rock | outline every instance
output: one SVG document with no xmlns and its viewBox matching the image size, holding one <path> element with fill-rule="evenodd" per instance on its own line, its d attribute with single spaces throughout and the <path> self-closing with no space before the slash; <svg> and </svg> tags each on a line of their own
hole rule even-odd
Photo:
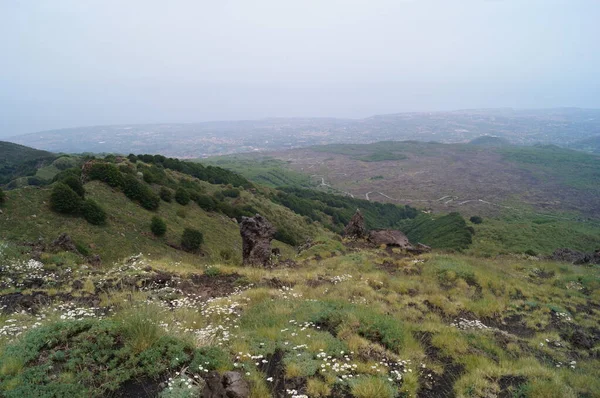
<svg viewBox="0 0 600 398">
<path fill-rule="evenodd" d="M 362 214 L 358 208 L 348 224 L 345 228 L 343 232 L 343 236 L 353 239 L 361 239 L 367 237 L 367 231 L 365 225 L 364 218 Z"/>
<path fill-rule="evenodd" d="M 369 232 L 368 238 L 369 242 L 370 242 L 377 246 L 382 245 L 397 247 L 405 249 L 412 248 L 412 246 L 409 241 L 407 237 L 401 231 L 395 230 L 373 230 Z"/>
<path fill-rule="evenodd" d="M 567 248 L 562 248 L 556 250 L 550 257 L 551 260 L 568 262 L 579 265 L 586 264 L 600 264 L 600 250 L 597 250 L 593 253 L 585 253 L 577 251 Z"/>
<path fill-rule="evenodd" d="M 96 267 L 100 266 L 102 262 L 100 256 L 96 254 L 96 255 L 91 256 L 87 259 L 89 264 Z"/>
<path fill-rule="evenodd" d="M 275 228 L 262 216 L 257 214 L 253 217 L 243 217 L 240 226 L 240 232 L 243 242 L 243 265 L 256 265 L 269 266 L 271 255 L 271 241 L 275 233 Z"/>
<path fill-rule="evenodd" d="M 65 251 L 70 251 L 75 253 L 79 253 L 74 243 L 70 237 L 70 236 L 65 233 L 61 233 L 57 239 L 51 245 L 54 250 L 59 249 Z"/>
<path fill-rule="evenodd" d="M 237 372 L 230 371 L 225 373 L 221 376 L 218 372 L 210 372 L 205 379 L 206 384 L 203 393 L 203 398 L 248 398 L 250 394 L 249 384 L 244 380 L 241 374 Z"/>
</svg>

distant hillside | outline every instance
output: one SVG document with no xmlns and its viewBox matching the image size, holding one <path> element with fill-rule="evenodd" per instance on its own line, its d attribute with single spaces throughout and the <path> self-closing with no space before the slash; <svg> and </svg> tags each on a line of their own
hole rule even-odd
<svg viewBox="0 0 600 398">
<path fill-rule="evenodd" d="M 593 153 L 600 154 L 600 135 L 572 143 L 569 147 L 575 149 Z"/>
<path fill-rule="evenodd" d="M 5 184 L 18 177 L 30 176 L 34 176 L 39 168 L 50 163 L 57 158 L 57 155 L 47 152 L 16 144 L 10 142 L 0 141 L 0 185 Z"/>
<path fill-rule="evenodd" d="M 600 135 L 600 110 L 571 108 L 553 109 L 527 110 L 503 109 L 462 110 L 448 112 L 416 112 L 378 115 L 361 119 L 313 118 L 273 118 L 257 120 L 221 121 L 184 124 L 180 123 L 112 125 L 108 126 L 92 126 L 45 131 L 14 137 L 10 141 L 54 152 L 75 153 L 148 153 L 183 158 L 198 158 L 237 153 L 261 151 L 275 151 L 335 143 L 364 144 L 381 141 L 417 140 L 422 142 L 465 143 L 484 135 L 500 137 L 514 144 L 527 144 L 542 143 L 566 146 L 572 142 Z M 382 158 L 391 159 L 389 154 L 382 154 L 377 159 L 364 158 L 363 161 L 376 161 Z"/>
<path fill-rule="evenodd" d="M 503 138 L 499 137 L 486 135 L 487 136 L 482 136 L 474 139 L 469 142 L 469 144 L 474 145 L 492 147 L 496 147 L 501 146 L 510 145 L 509 141 Z"/>
</svg>

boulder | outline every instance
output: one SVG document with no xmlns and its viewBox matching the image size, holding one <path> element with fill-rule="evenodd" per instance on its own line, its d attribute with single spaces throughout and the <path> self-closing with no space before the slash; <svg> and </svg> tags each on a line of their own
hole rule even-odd
<svg viewBox="0 0 600 398">
<path fill-rule="evenodd" d="M 217 372 L 210 372 L 205 379 L 206 384 L 203 391 L 203 398 L 248 398 L 250 394 L 249 384 L 244 380 L 241 374 L 237 372 L 229 371 L 221 375 Z"/>
<path fill-rule="evenodd" d="M 243 265 L 257 265 L 268 266 L 271 258 L 271 241 L 275 233 L 275 228 L 262 216 L 257 214 L 253 217 L 243 217 L 240 226 L 240 232 L 243 242 Z"/>
<path fill-rule="evenodd" d="M 70 237 L 70 236 L 63 232 L 59 236 L 51 245 L 54 250 L 70 251 L 75 253 L 79 253 L 74 243 Z"/>
<path fill-rule="evenodd" d="M 343 232 L 343 236 L 353 239 L 361 239 L 367 237 L 367 230 L 366 230 L 364 218 L 362 214 L 358 208 L 350 221 L 345 228 Z"/>
<path fill-rule="evenodd" d="M 413 248 L 405 234 L 400 231 L 396 230 L 373 230 L 369 232 L 368 239 L 371 243 L 378 246 L 383 245 L 402 248 L 405 249 L 411 249 Z"/>
</svg>

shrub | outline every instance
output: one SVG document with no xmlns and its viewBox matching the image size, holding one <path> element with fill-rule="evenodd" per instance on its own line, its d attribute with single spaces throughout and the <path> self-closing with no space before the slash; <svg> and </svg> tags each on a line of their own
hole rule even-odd
<svg viewBox="0 0 600 398">
<path fill-rule="evenodd" d="M 472 216 L 470 219 L 470 221 L 474 224 L 481 224 L 483 221 L 482 217 L 478 216 Z"/>
<path fill-rule="evenodd" d="M 106 213 L 96 202 L 91 199 L 86 199 L 83 203 L 81 207 L 81 212 L 83 216 L 90 224 L 97 225 L 101 225 L 105 223 L 107 217 Z"/>
<path fill-rule="evenodd" d="M 212 277 L 216 277 L 222 275 L 222 271 L 217 267 L 215 266 L 211 266 L 207 268 L 204 273 L 207 276 Z"/>
<path fill-rule="evenodd" d="M 164 235 L 166 233 L 167 227 L 165 221 L 159 217 L 155 216 L 153 217 L 152 217 L 150 229 L 154 235 L 159 237 Z"/>
<path fill-rule="evenodd" d="M 206 195 L 199 195 L 196 201 L 199 207 L 206 211 L 214 211 L 216 208 L 216 204 L 215 202 L 210 196 Z"/>
<path fill-rule="evenodd" d="M 73 175 L 69 175 L 61 181 L 67 185 L 74 191 L 83 199 L 85 195 L 85 191 L 83 185 L 80 180 L 80 179 Z"/>
<path fill-rule="evenodd" d="M 182 234 L 181 243 L 182 248 L 186 251 L 190 252 L 194 252 L 198 250 L 203 242 L 203 235 L 201 231 L 194 229 L 186 228 Z"/>
<path fill-rule="evenodd" d="M 292 246 L 296 246 L 298 245 L 297 241 L 294 236 L 291 235 L 288 231 L 280 229 L 277 229 L 277 230 L 274 235 L 274 239 Z"/>
<path fill-rule="evenodd" d="M 160 199 L 151 189 L 132 175 L 125 175 L 123 179 L 123 191 L 128 198 L 138 201 L 143 207 L 149 210 L 155 210 L 159 207 Z"/>
<path fill-rule="evenodd" d="M 159 195 L 162 200 L 166 202 L 171 202 L 172 200 L 172 191 L 169 189 L 165 187 L 161 187 L 160 192 L 159 190 Z"/>
<path fill-rule="evenodd" d="M 5 203 L 6 199 L 6 196 L 2 189 L 0 187 L 0 204 L 1 204 Z"/>
<path fill-rule="evenodd" d="M 240 190 L 238 189 L 233 188 L 229 188 L 222 191 L 223 195 L 227 197 L 236 198 L 240 196 Z"/>
<path fill-rule="evenodd" d="M 55 184 L 52 190 L 50 198 L 50 205 L 51 209 L 59 213 L 68 214 L 74 214 L 79 211 L 81 200 L 80 196 L 67 185 L 61 182 Z"/>
<path fill-rule="evenodd" d="M 89 170 L 87 175 L 90 180 L 99 180 L 108 184 L 113 187 L 119 187 L 123 185 L 123 175 L 114 164 L 97 162 L 93 163 Z"/>
<path fill-rule="evenodd" d="M 186 205 L 188 204 L 190 200 L 190 196 L 189 192 L 185 189 L 180 187 L 176 190 L 175 195 L 175 199 L 178 203 L 182 205 Z"/>
</svg>

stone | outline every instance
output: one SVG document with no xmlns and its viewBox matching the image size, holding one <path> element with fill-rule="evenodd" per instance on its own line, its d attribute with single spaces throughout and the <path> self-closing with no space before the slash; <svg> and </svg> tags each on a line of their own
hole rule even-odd
<svg viewBox="0 0 600 398">
<path fill-rule="evenodd" d="M 101 258 L 100 256 L 96 254 L 88 258 L 88 263 L 93 266 L 95 267 L 99 267 L 102 263 Z"/>
<path fill-rule="evenodd" d="M 65 251 L 70 251 L 75 253 L 79 253 L 74 243 L 70 237 L 70 236 L 63 232 L 59 236 L 51 245 L 54 250 L 59 249 Z"/>
<path fill-rule="evenodd" d="M 409 241 L 407 237 L 401 231 L 395 230 L 373 230 L 369 232 L 368 239 L 371 243 L 377 246 L 383 245 L 402 248 L 405 249 L 412 249 L 412 246 Z"/>
<path fill-rule="evenodd" d="M 253 217 L 243 217 L 240 224 L 240 234 L 242 238 L 243 265 L 256 265 L 269 266 L 271 257 L 271 242 L 275 233 L 275 229 L 269 221 L 258 213 Z"/>
<path fill-rule="evenodd" d="M 248 384 L 239 372 L 229 371 L 221 375 L 217 372 L 210 372 L 205 378 L 206 384 L 203 391 L 203 398 L 248 398 L 250 394 L 250 389 Z"/>
<path fill-rule="evenodd" d="M 355 239 L 361 239 L 367 237 L 367 230 L 366 230 L 364 218 L 362 214 L 358 208 L 348 224 L 343 231 L 343 235 L 348 238 Z"/>
</svg>

